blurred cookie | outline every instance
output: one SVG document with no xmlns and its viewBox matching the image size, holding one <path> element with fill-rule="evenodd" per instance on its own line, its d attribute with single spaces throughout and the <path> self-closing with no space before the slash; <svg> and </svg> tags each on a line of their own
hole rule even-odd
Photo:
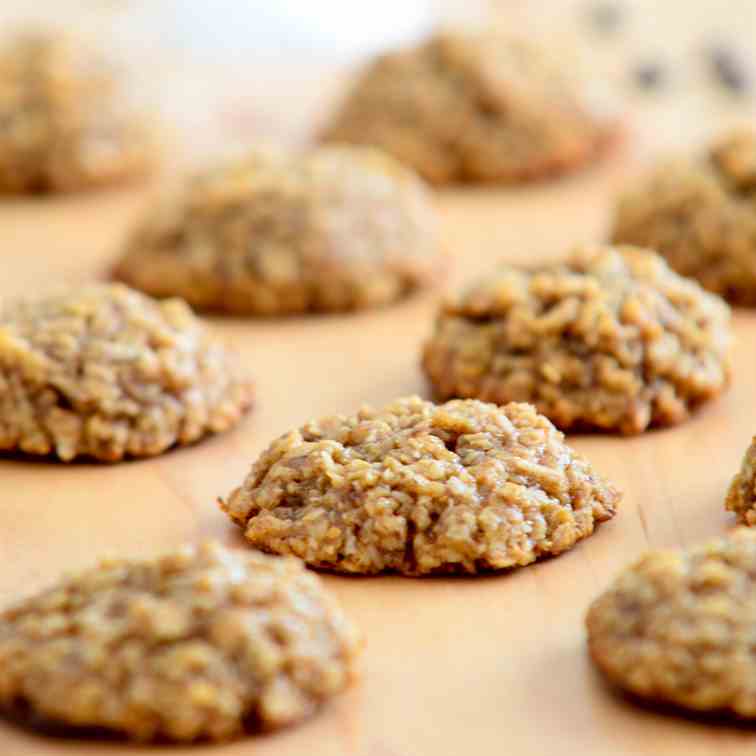
<svg viewBox="0 0 756 756">
<path fill-rule="evenodd" d="M 707 289 L 721 295 L 734 304 L 756 306 L 756 131 L 738 131 L 727 135 L 713 144 L 703 156 L 667 162 L 644 178 L 620 198 L 616 212 L 613 234 L 614 241 L 648 246 L 663 255 L 678 273 L 695 278 Z"/>
<path fill-rule="evenodd" d="M 226 430 L 237 424 L 252 402 L 252 387 L 223 346 L 213 341 L 183 301 L 175 300 L 158 303 L 121 285 L 90 285 L 35 300 L 10 302 L 0 307 L 0 450 L 37 455 L 53 454 L 66 462 L 80 456 L 111 462 L 128 457 L 154 456 L 174 445 L 187 445 L 206 435 Z"/>
<path fill-rule="evenodd" d="M 155 296 L 180 296 L 199 309 L 253 315 L 349 310 L 389 303 L 436 278 L 441 260 L 434 212 L 422 182 L 392 158 L 364 148 L 328 147 L 302 155 L 258 153 L 193 178 L 178 195 L 151 211 L 133 234 L 115 271 L 116 277 Z"/>
<path fill-rule="evenodd" d="M 413 575 L 436 573 L 471 573 L 526 565 L 543 556 L 560 554 L 592 533 L 596 524 L 612 517 L 621 495 L 565 444 L 563 435 L 530 405 L 512 404 L 502 407 L 471 400 L 453 401 L 439 406 L 416 397 L 398 400 L 377 411 L 367 408 L 352 416 L 335 416 L 311 423 L 276 440 L 257 461 L 243 484 L 221 506 L 242 529 L 250 544 L 265 551 L 296 555 L 315 567 L 362 574 L 390 571 Z"/>
<path fill-rule="evenodd" d="M 756 719 L 756 658 L 753 653 L 753 636 L 756 625 L 756 532 L 741 527 L 732 535 L 686 551 L 664 550 L 650 552 L 624 571 L 591 606 L 587 616 L 588 643 L 592 660 L 612 683 L 642 698 L 657 702 L 665 702 L 696 711 L 728 712 L 742 718 Z"/>
<path fill-rule="evenodd" d="M 56 32 L 33 31 L 9 36 L 0 43 L 0 193 L 67 192 L 118 181 L 148 172 L 156 160 L 156 144 L 147 122 L 125 104 L 126 96 L 108 62 L 79 42 Z"/>
<path fill-rule="evenodd" d="M 229 739 L 248 728 L 268 730 L 288 725 L 310 715 L 318 705 L 346 687 L 353 677 L 360 644 L 357 633 L 319 581 L 296 560 L 273 558 L 254 552 L 229 551 L 217 544 L 206 544 L 145 561 L 104 560 L 97 567 L 63 579 L 50 588 L 0 613 L 0 706 L 11 711 L 22 706 L 42 719 L 71 726 L 105 728 L 139 740 L 167 739 L 180 741 Z"/>
<path fill-rule="evenodd" d="M 735 513 L 739 521 L 748 525 L 756 525 L 756 435 L 743 456 L 740 470 L 732 480 L 725 503 L 726 509 Z"/>
<path fill-rule="evenodd" d="M 598 113 L 585 96 L 584 85 L 568 74 L 563 64 L 549 58 L 545 51 L 526 42 L 492 34 L 442 33 L 415 47 L 387 54 L 370 64 L 358 79 L 323 134 L 324 139 L 375 145 L 387 150 L 433 183 L 488 181 L 514 182 L 541 178 L 575 169 L 598 157 L 617 135 L 617 123 Z"/>
<path fill-rule="evenodd" d="M 435 331 L 423 349 L 422 366 L 439 398 L 472 397 L 501 404 L 511 401 L 529 401 L 562 429 L 598 429 L 633 434 L 651 427 L 681 423 L 698 404 L 719 394 L 727 386 L 729 372 L 730 314 L 725 302 L 671 271 L 660 257 L 651 252 L 628 247 L 589 247 L 577 250 L 570 261 L 525 269 L 505 265 L 444 304 L 436 320 Z"/>
</svg>

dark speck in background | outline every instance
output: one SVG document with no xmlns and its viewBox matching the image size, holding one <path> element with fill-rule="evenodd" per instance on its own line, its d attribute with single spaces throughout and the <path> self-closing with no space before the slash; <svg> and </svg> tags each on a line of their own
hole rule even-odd
<svg viewBox="0 0 756 756">
<path fill-rule="evenodd" d="M 734 94 L 744 95 L 751 89 L 752 79 L 750 68 L 742 55 L 728 46 L 719 44 L 708 49 L 708 58 L 712 73 L 717 83 Z"/>
<path fill-rule="evenodd" d="M 637 65 L 633 71 L 633 80 L 638 88 L 649 91 L 659 89 L 665 85 L 667 76 L 664 66 L 659 61 L 646 61 Z"/>
<path fill-rule="evenodd" d="M 623 4 L 614 0 L 600 0 L 589 4 L 587 11 L 587 16 L 591 25 L 598 31 L 603 34 L 608 34 L 617 32 L 620 28 L 624 19 L 625 11 Z"/>
</svg>

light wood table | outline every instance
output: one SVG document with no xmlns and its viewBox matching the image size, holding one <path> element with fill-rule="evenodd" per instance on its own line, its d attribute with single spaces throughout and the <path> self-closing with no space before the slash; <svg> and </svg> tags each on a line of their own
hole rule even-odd
<svg viewBox="0 0 756 756">
<path fill-rule="evenodd" d="M 225 746 L 162 748 L 153 752 L 272 756 L 419 756 L 670 754 L 746 754 L 756 748 L 756 730 L 706 724 L 634 707 L 611 693 L 588 665 L 582 619 L 588 604 L 620 568 L 649 547 L 687 545 L 722 533 L 734 523 L 722 508 L 725 489 L 756 426 L 753 379 L 756 374 L 756 313 L 736 313 L 738 344 L 732 389 L 681 427 L 630 439 L 607 436 L 576 436 L 570 441 L 626 492 L 619 515 L 568 554 L 507 574 L 476 579 L 323 578 L 367 635 L 363 680 L 305 724 L 282 734 L 242 739 Z M 243 548 L 243 541 L 214 503 L 242 479 L 253 459 L 276 435 L 322 414 L 353 411 L 362 403 L 380 404 L 401 395 L 427 392 L 418 369 L 418 351 L 430 328 L 438 291 L 384 309 L 355 315 L 267 320 L 212 320 L 212 329 L 237 346 L 258 381 L 258 405 L 247 421 L 236 432 L 151 460 L 104 467 L 0 460 L 0 605 L 45 585 L 63 570 L 87 566 L 99 555 L 148 556 L 183 542 L 212 537 Z M 459 189 L 438 194 L 447 245 L 453 256 L 450 286 L 487 270 L 495 260 L 528 261 L 562 256 L 573 243 L 598 238 L 605 232 L 612 194 L 648 153 L 633 147 L 601 166 L 557 183 L 517 189 Z M 63 199 L 5 200 L 0 203 L 0 296 L 29 292 L 60 281 L 83 281 L 104 272 L 125 229 L 147 200 L 149 190 L 133 188 Z M 0 755 L 5 756 L 152 753 L 118 742 L 52 739 L 0 722 Z M 684 140 L 693 132 L 679 115 L 666 113 L 663 121 Z M 648 120 L 637 133 L 636 146 L 652 143 L 657 121 Z"/>
</svg>

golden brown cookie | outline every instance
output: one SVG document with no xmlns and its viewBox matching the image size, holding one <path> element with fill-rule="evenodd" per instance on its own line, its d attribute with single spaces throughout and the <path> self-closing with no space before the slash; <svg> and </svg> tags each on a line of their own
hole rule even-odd
<svg viewBox="0 0 756 756">
<path fill-rule="evenodd" d="M 131 237 L 115 272 L 117 278 L 155 296 L 181 296 L 195 307 L 205 310 L 257 315 L 358 309 L 392 302 L 437 277 L 441 259 L 434 212 L 422 182 L 392 158 L 367 148 L 327 147 L 305 154 L 257 153 L 194 177 L 181 192 L 150 212 Z"/>
<path fill-rule="evenodd" d="M 110 560 L 70 577 L 0 613 L 0 706 L 9 711 L 24 709 L 46 720 L 72 726 L 106 728 L 142 741 L 160 738 L 181 741 L 228 739 L 248 729 L 271 729 L 289 725 L 310 715 L 322 703 L 346 687 L 354 677 L 360 637 L 315 575 L 307 572 L 299 561 L 228 550 L 217 544 L 204 544 L 145 561 Z"/>
<path fill-rule="evenodd" d="M 0 193 L 67 192 L 118 181 L 145 173 L 152 168 L 156 157 L 156 142 L 147 121 L 126 105 L 126 98 L 109 63 L 80 42 L 56 32 L 30 31 L 10 36 L 0 43 Z"/>
<path fill-rule="evenodd" d="M 206 435 L 222 432 L 236 425 L 252 401 L 252 385 L 223 346 L 213 341 L 185 303 L 176 299 L 159 303 L 122 285 L 89 285 L 34 300 L 10 302 L 0 307 L 0 450 L 36 455 L 55 455 L 65 462 L 81 456 L 110 462 L 159 454 L 172 446 L 190 444 Z"/>
<path fill-rule="evenodd" d="M 725 504 L 726 509 L 735 513 L 739 521 L 748 525 L 756 525 L 756 435 L 752 440 L 750 445 L 744 454 L 740 469 L 733 479 L 728 492 Z"/>
<path fill-rule="evenodd" d="M 588 642 L 592 659 L 605 676 L 614 684 L 644 699 L 669 703 L 700 712 L 728 712 L 740 717 L 756 719 L 756 658 L 753 653 L 753 638 L 756 625 L 756 532 L 741 527 L 731 535 L 685 551 L 671 550 L 652 551 L 621 573 L 611 586 L 591 606 L 587 616 Z"/>
<path fill-rule="evenodd" d="M 366 574 L 390 571 L 413 575 L 436 573 L 471 573 L 526 565 L 543 556 L 561 554 L 592 533 L 596 524 L 613 517 L 621 495 L 564 442 L 564 436 L 529 404 L 510 404 L 502 408 L 470 399 L 438 405 L 412 396 L 394 402 L 379 410 L 364 408 L 355 416 L 336 416 L 313 422 L 276 440 L 255 463 L 245 482 L 222 505 L 253 546 L 269 552 L 294 555 L 319 568 Z"/>
<path fill-rule="evenodd" d="M 662 254 L 676 271 L 683 275 L 695 278 L 707 289 L 721 295 L 736 305 L 756 306 L 756 131 L 738 131 L 726 135 L 711 146 L 702 156 L 665 162 L 621 196 L 617 207 L 613 235 L 615 241 L 649 246 Z"/>
<path fill-rule="evenodd" d="M 562 64 L 550 59 L 545 51 L 523 41 L 492 34 L 442 33 L 415 47 L 383 55 L 367 67 L 324 132 L 324 139 L 381 146 L 434 183 L 486 181 L 514 182 L 535 179 L 576 169 L 599 156 L 618 133 L 617 124 L 598 114 L 585 95 L 584 85 L 566 72 Z"/>
<path fill-rule="evenodd" d="M 729 373 L 730 315 L 725 302 L 671 271 L 660 257 L 648 251 L 627 247 L 588 247 L 577 250 L 570 261 L 526 269 L 504 265 L 443 305 L 422 357 L 423 368 L 439 398 L 473 397 L 502 404 L 511 401 L 530 401 L 561 429 L 596 429 L 634 434 L 653 426 L 672 425 L 686 419 L 694 407 L 720 393 L 727 385 Z"/>
</svg>

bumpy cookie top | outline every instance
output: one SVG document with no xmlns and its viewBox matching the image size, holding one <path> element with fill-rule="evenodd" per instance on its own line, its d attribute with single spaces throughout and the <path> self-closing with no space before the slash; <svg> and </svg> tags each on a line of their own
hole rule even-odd
<svg viewBox="0 0 756 756">
<path fill-rule="evenodd" d="M 359 77 L 344 104 L 324 133 L 325 138 L 381 146 L 434 182 L 482 180 L 522 180 L 567 170 L 593 157 L 604 148 L 614 127 L 590 105 L 577 78 L 568 74 L 562 61 L 551 60 L 545 51 L 520 40 L 489 34 L 442 33 L 411 49 L 390 53 L 379 58 Z"/>
<path fill-rule="evenodd" d="M 143 172 L 151 166 L 155 152 L 155 144 L 145 121 L 126 108 L 124 93 L 119 89 L 112 67 L 84 44 L 60 33 L 41 31 L 31 31 L 8 37 L 0 43 L 0 191 L 11 192 L 46 191 L 69 191 Z"/>
<path fill-rule="evenodd" d="M 724 302 L 671 271 L 660 257 L 649 251 L 627 247 L 589 247 L 578 250 L 570 261 L 526 269 L 505 265 L 447 302 L 442 309 L 423 359 L 425 369 L 440 397 L 471 396 L 500 403 L 514 400 L 531 401 L 560 427 L 584 426 L 638 432 L 653 424 L 669 424 L 683 419 L 695 404 L 719 392 L 727 384 L 730 312 Z"/>
<path fill-rule="evenodd" d="M 115 272 L 119 278 L 154 295 L 181 295 L 194 306 L 206 309 L 258 314 L 352 309 L 391 301 L 435 277 L 440 258 L 435 216 L 428 195 L 418 178 L 389 157 L 366 148 L 330 147 L 299 155 L 263 151 L 196 176 L 176 195 L 151 212 L 135 232 Z"/>
<path fill-rule="evenodd" d="M 248 725 L 270 730 L 308 716 L 320 702 L 343 689 L 354 675 L 355 660 L 360 644 L 357 633 L 313 574 L 307 572 L 298 561 L 228 550 L 214 543 L 145 561 L 103 561 L 99 566 L 74 576 L 0 614 L 0 704 L 9 709 L 22 704 L 43 717 L 74 726 L 98 726 L 122 732 L 136 739 L 168 738 L 173 740 L 226 739 L 239 733 Z"/>
<path fill-rule="evenodd" d="M 662 550 L 650 552 L 621 574 L 608 590 L 595 601 L 587 615 L 588 641 L 592 658 L 612 682 L 644 698 L 669 702 L 695 710 L 728 710 L 742 717 L 756 718 L 756 661 L 753 654 L 753 629 L 756 624 L 756 533 L 741 527 L 731 536 L 685 551 Z"/>
<path fill-rule="evenodd" d="M 736 513 L 738 520 L 748 525 L 756 525 L 756 437 L 755 435 L 743 457 L 740 469 L 731 482 L 725 504 L 726 509 Z"/>
<path fill-rule="evenodd" d="M 296 555 L 316 566 L 348 572 L 369 573 L 396 571 L 412 575 L 439 572 L 474 572 L 527 564 L 546 554 L 559 554 L 593 532 L 594 524 L 612 517 L 621 495 L 565 444 L 563 435 L 529 405 L 515 403 L 502 407 L 471 400 L 450 402 L 439 406 L 414 396 L 396 401 L 379 410 L 364 409 L 352 417 L 337 416 L 310 423 L 280 438 L 258 459 L 244 483 L 222 505 L 254 546 L 268 551 Z"/>
<path fill-rule="evenodd" d="M 0 449 L 37 454 L 55 454 L 64 461 L 82 455 L 113 462 L 127 456 L 147 456 L 159 453 L 174 444 L 187 444 L 206 434 L 224 430 L 235 424 L 251 403 L 252 387 L 223 346 L 212 340 L 184 302 L 173 300 L 159 303 L 122 285 L 92 285 L 33 300 L 9 302 L 0 307 Z"/>
</svg>

